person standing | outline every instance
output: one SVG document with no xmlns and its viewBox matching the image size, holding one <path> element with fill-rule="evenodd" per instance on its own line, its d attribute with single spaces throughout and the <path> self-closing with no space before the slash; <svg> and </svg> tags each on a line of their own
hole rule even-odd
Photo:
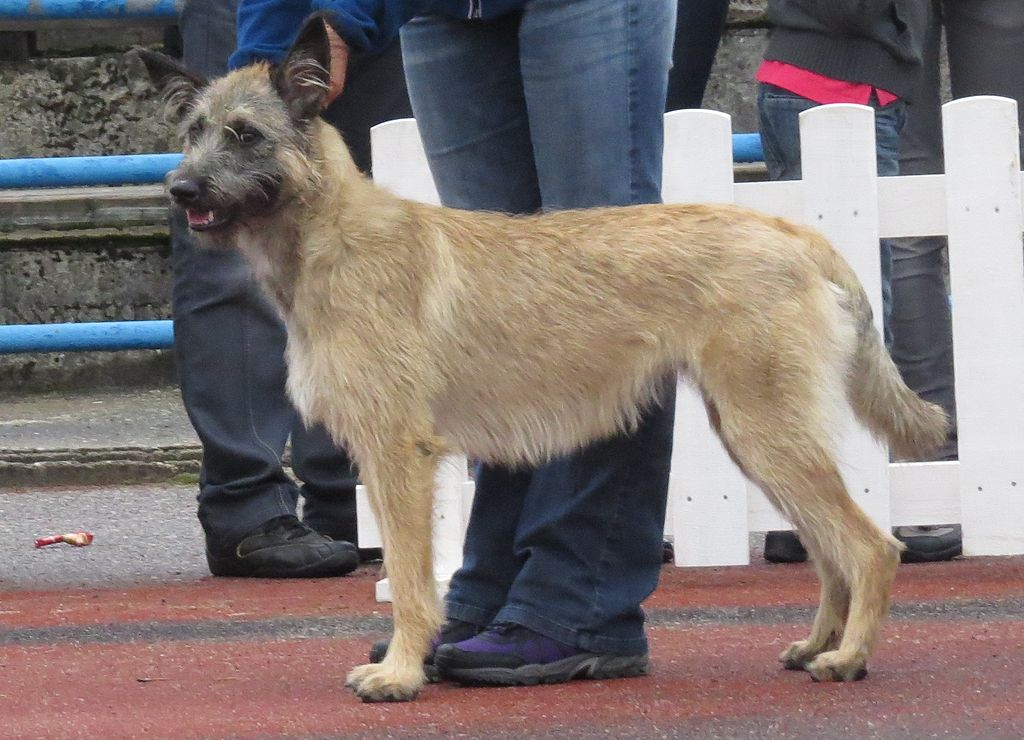
<svg viewBox="0 0 1024 740">
<path fill-rule="evenodd" d="M 285 330 L 281 320 L 253 278 L 244 259 L 237 252 L 201 249 L 190 235 L 181 213 L 172 217 L 174 351 L 184 405 L 203 448 L 197 512 L 205 535 L 207 563 L 213 575 L 280 578 L 340 576 L 359 565 L 355 500 L 356 472 L 344 451 L 336 448 L 322 428 L 306 429 L 285 394 Z M 410 115 L 398 43 L 394 43 L 352 65 L 348 90 L 324 115 L 347 136 L 360 168 L 369 168 L 369 127 L 379 122 Z M 187 0 L 180 15 L 183 64 L 209 79 L 225 73 L 236 42 L 236 0 Z M 282 459 L 288 439 L 297 485 L 285 472 Z M 299 497 L 303 499 L 303 522 L 296 516 Z"/>
<path fill-rule="evenodd" d="M 924 36 L 924 72 L 908 106 L 900 160 L 901 173 L 911 175 L 942 173 L 943 163 L 939 59 L 944 28 L 953 98 L 995 94 L 1016 100 L 1024 154 L 1024 76 L 1019 72 L 1024 61 L 1024 3 L 1014 0 L 931 0 L 932 15 Z M 893 240 L 893 358 L 909 387 L 925 399 L 943 406 L 952 421 L 949 438 L 931 459 L 956 460 L 958 455 L 951 313 L 946 274 L 947 257 L 945 237 L 927 236 Z M 903 558 L 915 561 L 945 560 L 960 554 L 962 537 L 959 525 L 896 528 L 896 535 L 909 546 Z"/>
<path fill-rule="evenodd" d="M 415 3 L 398 0 L 242 0 L 235 67 L 260 59 L 279 60 L 310 11 L 323 10 L 337 36 L 332 71 L 338 77 L 352 55 L 375 51 L 402 27 L 401 38 L 410 98 L 441 201 L 450 207 L 524 213 L 556 209 L 658 202 L 660 198 L 663 121 L 676 6 L 675 0 L 443 0 Z M 436 641 L 434 659 L 443 676 L 471 682 L 486 674 L 491 683 L 558 682 L 578 677 L 635 675 L 647 671 L 647 646 L 641 602 L 654 590 L 660 569 L 671 444 L 674 385 L 667 380 L 661 403 L 649 409 L 635 433 L 616 436 L 532 470 L 483 465 L 476 471 L 476 492 L 461 569 L 453 576 L 446 602 L 448 621 Z"/>
</svg>

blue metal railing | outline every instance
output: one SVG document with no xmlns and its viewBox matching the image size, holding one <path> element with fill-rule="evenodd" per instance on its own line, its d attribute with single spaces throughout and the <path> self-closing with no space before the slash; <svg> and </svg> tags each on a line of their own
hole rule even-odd
<svg viewBox="0 0 1024 740">
<path fill-rule="evenodd" d="M 764 161 L 763 149 L 760 134 L 756 133 L 742 133 L 740 134 L 733 134 L 732 140 L 733 146 L 733 158 L 735 163 L 752 163 Z"/>
<path fill-rule="evenodd" d="M 182 155 L 173 153 L 159 154 L 117 155 L 75 157 L 32 158 L 0 160 L 0 188 L 61 187 L 103 185 L 124 185 L 154 183 L 161 182 L 166 174 L 178 164 Z M 733 160 L 738 163 L 758 162 L 764 160 L 760 137 L 756 134 L 734 134 L 733 139 Z"/>
<path fill-rule="evenodd" d="M 182 159 L 179 153 L 140 155 L 121 155 L 0 160 L 0 188 L 143 184 L 159 182 Z M 132 349 L 164 349 L 173 346 L 173 324 L 169 320 L 0 326 L 0 355 L 33 352 L 112 351 Z M 763 159 L 760 137 L 756 134 L 735 134 L 733 138 L 734 162 L 757 162 Z"/>
<path fill-rule="evenodd" d="M 181 160 L 182 154 L 167 153 L 159 154 L 116 155 L 12 159 L 0 160 L 0 188 L 70 187 L 75 186 L 148 184 L 161 182 L 168 171 L 172 170 Z"/>
<path fill-rule="evenodd" d="M 0 355 L 35 352 L 97 351 L 107 351 L 137 349 L 163 349 L 173 346 L 173 329 L 171 320 L 75 323 L 32 325 L 14 325 L 0 326 Z"/>
<path fill-rule="evenodd" d="M 173 24 L 176 20 L 184 0 L 0 0 L 0 21 L 103 20 L 126 19 L 135 18 L 144 19 L 165 19 Z"/>
</svg>

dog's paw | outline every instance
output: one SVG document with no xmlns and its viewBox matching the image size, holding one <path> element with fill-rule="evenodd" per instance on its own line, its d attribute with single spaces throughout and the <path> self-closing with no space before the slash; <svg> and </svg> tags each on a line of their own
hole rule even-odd
<svg viewBox="0 0 1024 740">
<path fill-rule="evenodd" d="M 410 701 L 414 699 L 425 682 L 423 671 L 411 671 L 405 675 L 397 673 L 382 663 L 380 664 L 367 664 L 356 667 L 349 673 L 346 683 L 364 702 L 387 702 Z"/>
<path fill-rule="evenodd" d="M 821 653 L 823 649 L 818 649 L 807 640 L 802 640 L 791 643 L 779 656 L 779 660 L 787 670 L 802 670 L 816 657 Z"/>
<path fill-rule="evenodd" d="M 841 653 L 840 651 L 828 651 L 820 654 L 804 666 L 805 670 L 809 672 L 813 680 L 823 682 L 844 682 L 861 680 L 867 676 L 866 661 L 862 658 Z"/>
</svg>

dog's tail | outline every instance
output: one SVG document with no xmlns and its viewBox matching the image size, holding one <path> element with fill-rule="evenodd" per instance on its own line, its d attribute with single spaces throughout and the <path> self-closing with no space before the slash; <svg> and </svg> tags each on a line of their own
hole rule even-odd
<svg viewBox="0 0 1024 740">
<path fill-rule="evenodd" d="M 904 459 L 923 456 L 945 442 L 949 427 L 949 418 L 940 406 L 924 401 L 907 386 L 891 358 L 873 321 L 871 305 L 861 283 L 847 263 L 819 233 L 813 231 L 814 251 L 827 278 L 841 289 L 844 297 L 839 301 L 856 328 L 856 340 L 847 377 L 847 396 L 856 416 L 875 435 L 886 440 L 895 456 Z"/>
</svg>

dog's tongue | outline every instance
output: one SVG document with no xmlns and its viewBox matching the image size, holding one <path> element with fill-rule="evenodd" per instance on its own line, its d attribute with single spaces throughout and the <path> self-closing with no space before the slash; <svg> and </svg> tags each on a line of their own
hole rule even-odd
<svg viewBox="0 0 1024 740">
<path fill-rule="evenodd" d="M 186 209 L 187 220 L 190 227 L 198 227 L 207 226 L 212 223 L 215 219 L 214 211 L 199 211 L 192 209 Z"/>
</svg>

